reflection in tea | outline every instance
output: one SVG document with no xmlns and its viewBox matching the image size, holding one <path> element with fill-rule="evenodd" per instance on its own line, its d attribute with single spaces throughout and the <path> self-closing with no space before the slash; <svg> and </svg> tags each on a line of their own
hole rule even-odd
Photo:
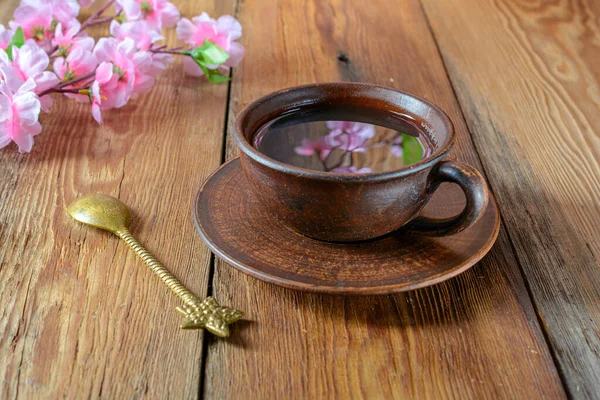
<svg viewBox="0 0 600 400">
<path fill-rule="evenodd" d="M 254 137 L 254 146 L 262 153 L 278 161 L 298 167 L 321 171 L 351 174 L 376 173 L 397 170 L 417 162 L 430 154 L 427 137 L 411 123 L 398 118 L 383 126 L 363 122 L 342 120 L 348 118 L 348 113 L 334 115 L 345 117 L 338 120 L 323 119 L 332 116 L 328 113 L 312 112 L 301 116 L 290 114 L 271 121 L 260 128 Z"/>
</svg>

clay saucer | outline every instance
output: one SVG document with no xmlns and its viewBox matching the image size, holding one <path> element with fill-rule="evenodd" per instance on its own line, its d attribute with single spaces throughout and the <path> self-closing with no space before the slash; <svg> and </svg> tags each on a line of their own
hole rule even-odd
<svg viewBox="0 0 600 400">
<path fill-rule="evenodd" d="M 320 293 L 374 295 L 412 290 L 442 282 L 468 269 L 480 260 L 491 248 L 498 235 L 500 220 L 495 201 L 492 197 L 482 218 L 467 230 L 453 236 L 436 238 L 418 236 L 402 230 L 371 241 L 350 244 L 332 243 L 314 240 L 290 231 L 266 212 L 253 194 L 242 169 L 238 158 L 223 165 L 209 177 L 197 194 L 194 206 L 194 215 L 199 234 L 213 252 L 222 259 L 241 271 L 261 280 L 287 288 Z M 449 217 L 459 212 L 465 204 L 464 195 L 455 185 L 443 184 L 421 214 L 432 217 Z"/>
</svg>

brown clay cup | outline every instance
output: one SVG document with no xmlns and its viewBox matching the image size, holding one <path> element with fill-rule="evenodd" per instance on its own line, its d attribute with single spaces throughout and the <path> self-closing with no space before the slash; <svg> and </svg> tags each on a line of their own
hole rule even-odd
<svg viewBox="0 0 600 400">
<path fill-rule="evenodd" d="M 454 128 L 447 115 L 436 106 L 416 97 L 390 88 L 358 83 L 323 83 L 295 87 L 272 93 L 249 104 L 237 117 L 234 136 L 240 150 L 241 164 L 253 191 L 270 214 L 291 230 L 314 239 L 336 242 L 352 242 L 376 238 L 405 226 L 408 231 L 433 236 L 453 235 L 466 229 L 478 220 L 486 208 L 489 196 L 485 180 L 476 169 L 462 162 L 445 160 L 454 143 Z M 303 169 L 276 161 L 257 151 L 252 145 L 255 132 L 266 123 L 285 113 L 298 110 L 333 105 L 341 105 L 355 108 L 357 112 L 373 110 L 383 111 L 396 118 L 400 114 L 417 126 L 429 139 L 433 149 L 430 155 L 416 163 L 396 171 L 352 175 Z M 441 220 L 419 217 L 419 213 L 442 182 L 458 183 L 466 195 L 466 205 L 463 211 L 455 217 Z"/>
</svg>

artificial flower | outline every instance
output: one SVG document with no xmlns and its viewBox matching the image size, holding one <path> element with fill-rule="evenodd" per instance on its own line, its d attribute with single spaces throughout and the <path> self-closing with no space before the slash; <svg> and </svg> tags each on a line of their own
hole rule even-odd
<svg viewBox="0 0 600 400">
<path fill-rule="evenodd" d="M 0 62 L 7 80 L 7 84 L 11 90 L 15 91 L 29 79 L 32 79 L 35 85 L 35 93 L 40 94 L 45 91 L 56 85 L 59 81 L 56 75 L 52 72 L 46 70 L 49 64 L 49 58 L 46 52 L 40 47 L 32 41 L 27 41 L 21 48 L 13 47 L 12 52 L 12 61 L 4 50 L 0 50 Z M 40 98 L 43 110 L 48 112 L 52 102 L 51 97 L 47 95 Z"/>
<path fill-rule="evenodd" d="M 403 144 L 403 138 L 401 134 L 398 134 L 391 142 L 391 149 L 390 151 L 393 156 L 398 157 L 403 157 L 404 153 Z"/>
<path fill-rule="evenodd" d="M 64 82 L 76 79 L 89 74 L 94 71 L 98 64 L 96 58 L 92 52 L 88 50 L 80 48 L 77 48 L 69 54 L 66 58 L 62 57 L 55 59 L 53 66 L 55 72 L 59 79 Z"/>
<path fill-rule="evenodd" d="M 243 57 L 244 53 L 244 46 L 234 41 L 242 37 L 242 28 L 239 22 L 233 17 L 229 15 L 221 16 L 216 20 L 209 17 L 207 13 L 202 13 L 201 15 L 190 20 L 185 18 L 181 19 L 177 25 L 176 31 L 179 39 L 193 46 L 197 47 L 202 45 L 207 41 L 215 44 L 229 54 L 229 57 L 222 66 L 225 70 L 231 67 L 237 66 Z M 189 75 L 196 76 L 202 76 L 204 73 L 198 64 L 190 57 L 184 58 L 184 69 Z M 220 65 L 215 65 L 207 67 L 211 69 L 216 69 Z"/>
<path fill-rule="evenodd" d="M 98 64 L 96 58 L 91 51 L 80 48 L 76 48 L 74 51 L 70 52 L 66 58 L 62 57 L 57 58 L 54 62 L 53 67 L 56 74 L 61 81 L 66 82 L 81 78 L 94 72 Z M 73 93 L 65 93 L 65 96 L 83 102 L 87 102 L 88 97 L 83 94 Z M 84 80 L 68 86 L 67 88 L 82 88 L 88 83 Z"/>
<path fill-rule="evenodd" d="M 181 17 L 178 9 L 171 3 L 166 0 L 117 0 L 117 7 L 125 16 L 125 21 L 130 21 L 145 20 L 151 28 L 160 32 L 163 28 L 171 28 L 175 26 Z"/>
<path fill-rule="evenodd" d="M 110 31 L 113 36 L 119 40 L 123 40 L 130 38 L 134 41 L 138 52 L 148 52 L 149 60 L 146 58 L 141 59 L 141 54 L 137 58 L 145 62 L 150 61 L 150 64 L 145 66 L 145 72 L 153 77 L 155 77 L 167 67 L 167 65 L 173 62 L 173 58 L 168 54 L 160 53 L 153 53 L 149 52 L 153 44 L 165 38 L 157 32 L 151 29 L 146 21 L 140 20 L 120 24 L 116 21 L 112 21 L 110 27 Z"/>
<path fill-rule="evenodd" d="M 135 77 L 132 95 L 136 96 L 142 94 L 148 93 L 152 88 L 155 82 L 154 76 L 156 75 L 156 71 L 153 58 L 150 52 L 140 52 L 142 51 L 134 53 L 134 59 Z"/>
<path fill-rule="evenodd" d="M 344 121 L 327 121 L 326 125 L 331 130 L 325 139 L 329 144 L 332 147 L 340 148 L 347 151 L 356 152 L 364 152 L 368 139 L 369 139 L 375 136 L 375 129 L 373 125 L 356 122 Z"/>
<path fill-rule="evenodd" d="M 300 146 L 295 147 L 295 152 L 300 155 L 307 156 L 311 156 L 315 153 L 321 160 L 325 160 L 330 153 L 333 148 L 323 136 L 313 141 L 309 139 L 303 139 Z"/>
<path fill-rule="evenodd" d="M 351 121 L 327 121 L 326 124 L 327 128 L 333 132 L 334 131 L 338 132 L 342 131 L 362 139 L 369 139 L 375 136 L 375 127 L 371 124 L 357 122 Z"/>
<path fill-rule="evenodd" d="M 103 94 L 106 98 L 102 103 L 102 109 L 119 108 L 125 105 L 133 93 L 136 72 L 134 63 L 135 47 L 133 40 L 129 38 L 121 42 L 114 38 L 101 38 L 95 46 L 94 53 L 99 63 L 108 63 L 112 64 L 110 77 L 106 71 L 102 71 L 99 79 L 97 70 L 96 80 L 104 87 Z"/>
<path fill-rule="evenodd" d="M 135 42 L 136 49 L 146 51 L 150 49 L 155 42 L 165 39 L 159 32 L 152 30 L 147 22 L 142 20 L 122 23 L 113 20 L 110 25 L 110 34 L 121 41 L 130 38 Z"/>
<path fill-rule="evenodd" d="M 9 25 L 12 30 L 16 31 L 18 27 L 22 28 L 24 35 L 26 39 L 32 39 L 39 43 L 46 41 L 50 36 L 53 21 L 52 10 L 52 4 L 41 3 L 36 6 L 26 5 L 22 5 L 16 9 L 13 16 L 14 20 L 9 22 Z"/>
<path fill-rule="evenodd" d="M 93 83 L 90 89 L 90 94 L 91 108 L 93 117 L 97 122 L 100 126 L 103 122 L 101 112 L 102 97 L 101 93 L 100 88 L 101 83 L 97 79 Z M 101 69 L 101 75 L 103 72 L 109 81 L 111 77 L 108 72 L 104 73 Z M 110 65 L 107 63 L 104 64 L 110 68 Z"/>
<path fill-rule="evenodd" d="M 79 14 L 80 6 L 77 0 L 21 0 L 20 7 L 31 7 L 35 8 L 51 6 L 51 16 L 59 23 L 69 26 L 76 19 Z"/>
<path fill-rule="evenodd" d="M 80 34 L 81 24 L 76 20 L 68 29 L 64 30 L 61 23 L 57 24 L 52 42 L 52 43 L 57 49 L 58 55 L 65 57 L 69 55 L 69 53 L 77 49 L 92 51 L 95 43 L 93 38 L 90 37 L 85 34 Z"/>
<path fill-rule="evenodd" d="M 194 47 L 171 49 L 155 44 L 165 38 L 160 34 L 163 27 L 175 27 L 181 18 L 178 9 L 167 0 L 115 0 L 118 17 L 101 16 L 113 2 L 106 0 L 105 6 L 82 24 L 77 19 L 80 9 L 89 6 L 95 0 L 21 0 L 8 29 L 0 24 L 0 148 L 13 141 L 17 143 L 21 152 L 30 151 L 34 136 L 42 130 L 38 120 L 40 110 L 49 111 L 52 93 L 62 93 L 71 98 L 90 103 L 93 117 L 101 125 L 103 110 L 122 107 L 133 97 L 151 90 L 157 77 L 173 60 L 172 54 L 183 56 L 194 64 L 193 74 L 205 74 L 211 82 L 223 82 L 229 79 L 220 73 L 237 64 L 243 55 L 243 47 L 234 41 L 241 37 L 241 27 L 235 18 L 227 15 L 214 21 L 206 13 L 178 27 L 178 34 Z M 113 37 L 100 39 L 97 44 L 84 30 L 90 26 L 102 24 L 111 21 L 110 31 Z M 329 154 L 325 137 L 312 144 L 312 151 L 318 151 L 321 158 Z M 54 60 L 53 65 L 54 72 L 48 71 L 51 56 Z"/>
<path fill-rule="evenodd" d="M 0 24 L 0 49 L 7 49 L 8 46 L 11 42 L 14 33 L 11 29 L 6 29 L 4 25 Z"/>
<path fill-rule="evenodd" d="M 0 67 L 0 72 L 2 76 L 0 79 L 0 149 L 14 141 L 18 146 L 19 152 L 23 153 L 31 151 L 33 143 L 33 137 L 41 132 L 42 128 L 38 120 L 41 107 L 40 101 L 37 96 L 33 91 L 36 86 L 35 82 L 31 78 L 26 81 L 15 91 L 8 84 L 7 78 L 3 73 L 2 67 Z"/>
</svg>

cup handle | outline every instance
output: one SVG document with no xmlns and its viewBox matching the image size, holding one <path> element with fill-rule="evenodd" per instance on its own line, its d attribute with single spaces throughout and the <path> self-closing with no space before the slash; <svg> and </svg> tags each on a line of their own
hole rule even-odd
<svg viewBox="0 0 600 400">
<path fill-rule="evenodd" d="M 456 234 L 466 229 L 476 222 L 483 214 L 488 203 L 489 197 L 487 185 L 482 175 L 474 168 L 469 165 L 455 161 L 443 161 L 436 167 L 432 173 L 431 178 L 432 191 L 436 190 L 442 182 L 452 182 L 458 184 L 462 189 L 465 194 L 467 202 L 465 208 L 461 213 L 454 217 L 443 219 L 431 218 L 419 216 L 413 220 L 408 224 L 408 228 L 412 231 L 420 235 L 431 236 L 447 236 Z"/>
</svg>

